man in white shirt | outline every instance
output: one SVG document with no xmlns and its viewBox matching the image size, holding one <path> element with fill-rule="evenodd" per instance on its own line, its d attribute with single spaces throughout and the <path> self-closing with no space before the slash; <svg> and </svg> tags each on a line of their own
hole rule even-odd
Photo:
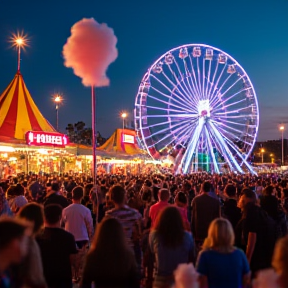
<svg viewBox="0 0 288 288">
<path fill-rule="evenodd" d="M 93 234 L 93 222 L 91 212 L 88 208 L 81 204 L 81 201 L 83 197 L 83 188 L 80 186 L 76 186 L 72 191 L 72 204 L 65 208 L 62 213 L 62 220 L 65 225 L 65 230 L 71 233 L 75 238 L 76 243 L 79 249 L 83 246 L 83 242 L 87 243 L 92 240 Z"/>
<path fill-rule="evenodd" d="M 65 230 L 69 232 L 74 236 L 76 243 L 77 247 L 79 251 L 72 261 L 73 278 L 74 278 L 76 283 L 79 279 L 79 272 L 81 268 L 87 249 L 89 241 L 91 242 L 94 232 L 93 226 L 93 222 L 91 212 L 88 208 L 81 204 L 82 199 L 84 194 L 82 186 L 78 186 L 73 188 L 72 193 L 72 204 L 65 208 L 62 212 L 62 221 L 65 225 Z"/>
</svg>

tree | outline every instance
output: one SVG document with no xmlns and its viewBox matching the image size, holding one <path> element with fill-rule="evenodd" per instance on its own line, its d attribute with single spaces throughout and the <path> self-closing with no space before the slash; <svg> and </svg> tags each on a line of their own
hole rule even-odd
<svg viewBox="0 0 288 288">
<path fill-rule="evenodd" d="M 70 142 L 78 144 L 91 145 L 92 145 L 92 129 L 88 127 L 85 127 L 86 124 L 82 121 L 78 121 L 78 122 L 73 125 L 74 124 L 69 123 L 66 128 L 68 137 L 69 137 Z M 97 146 L 100 146 L 104 144 L 106 140 L 105 138 L 101 136 L 100 132 L 97 131 Z"/>
</svg>

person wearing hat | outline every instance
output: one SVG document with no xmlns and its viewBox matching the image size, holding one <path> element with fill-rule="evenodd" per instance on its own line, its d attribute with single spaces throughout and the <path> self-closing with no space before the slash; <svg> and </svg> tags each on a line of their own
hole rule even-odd
<svg viewBox="0 0 288 288">
<path fill-rule="evenodd" d="M 89 241 L 91 242 L 94 234 L 93 223 L 91 212 L 88 208 L 81 204 L 81 201 L 84 195 L 83 187 L 79 186 L 75 186 L 72 191 L 72 204 L 65 208 L 62 212 L 62 221 L 65 226 L 65 230 L 71 233 L 75 238 L 76 243 L 79 253 L 73 257 L 72 262 L 73 274 L 73 278 L 76 283 L 79 279 L 79 273 L 87 248 Z"/>
</svg>

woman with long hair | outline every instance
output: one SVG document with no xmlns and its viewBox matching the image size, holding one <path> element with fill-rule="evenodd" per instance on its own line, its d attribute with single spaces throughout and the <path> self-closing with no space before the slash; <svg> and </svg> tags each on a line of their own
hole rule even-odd
<svg viewBox="0 0 288 288">
<path fill-rule="evenodd" d="M 150 234 L 149 242 L 151 251 L 155 254 L 156 264 L 156 276 L 153 284 L 153 288 L 163 288 L 170 287 L 174 282 L 174 278 L 173 273 L 179 264 L 192 262 L 194 257 L 194 246 L 192 236 L 191 234 L 185 231 L 182 218 L 177 207 L 169 206 L 161 211 L 160 215 L 157 218 L 155 228 Z"/>
<path fill-rule="evenodd" d="M 97 288 L 116 288 L 121 287 L 134 288 L 139 287 L 139 276 L 136 261 L 132 250 L 128 246 L 122 226 L 118 220 L 114 218 L 104 218 L 98 226 L 96 232 L 91 248 L 87 255 L 83 273 L 81 288 L 91 288 L 91 284 L 94 283 Z"/>
<path fill-rule="evenodd" d="M 38 234 L 42 228 L 44 224 L 44 212 L 43 208 L 40 204 L 34 203 L 29 203 L 21 208 L 18 213 L 17 217 L 23 221 L 24 221 L 27 227 L 26 230 L 26 235 L 29 236 L 29 240 L 28 253 L 17 273 L 17 277 L 24 285 L 24 287 L 37 288 L 43 288 L 47 287 L 46 282 L 44 278 L 42 262 L 41 257 L 41 253 L 38 245 L 35 239 Z"/>
<path fill-rule="evenodd" d="M 203 245 L 203 251 L 199 254 L 196 267 L 197 271 L 200 275 L 199 279 L 201 288 L 239 288 L 246 287 L 250 280 L 250 271 L 248 261 L 243 251 L 234 247 L 234 233 L 232 225 L 227 219 L 221 218 L 216 218 L 210 225 L 208 232 L 208 236 Z"/>
</svg>

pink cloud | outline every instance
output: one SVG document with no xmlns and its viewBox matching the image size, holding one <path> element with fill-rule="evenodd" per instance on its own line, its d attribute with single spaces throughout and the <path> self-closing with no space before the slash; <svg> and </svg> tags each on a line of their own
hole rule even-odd
<svg viewBox="0 0 288 288">
<path fill-rule="evenodd" d="M 83 85 L 88 86 L 100 87 L 103 86 L 108 86 L 110 81 L 106 74 L 109 65 L 116 60 L 118 53 L 116 46 L 117 40 L 116 36 L 114 35 L 114 31 L 105 24 L 100 24 L 92 18 L 88 19 L 85 18 L 74 24 L 71 29 L 71 34 L 63 48 L 64 64 L 65 66 L 73 69 L 75 75 L 79 76 L 82 80 Z"/>
</svg>

